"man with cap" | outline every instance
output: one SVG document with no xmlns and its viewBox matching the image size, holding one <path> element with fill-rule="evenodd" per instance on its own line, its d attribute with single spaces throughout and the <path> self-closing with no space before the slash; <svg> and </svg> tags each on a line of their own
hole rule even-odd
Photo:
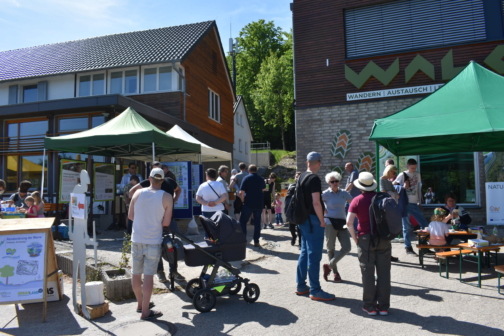
<svg viewBox="0 0 504 336">
<path fill-rule="evenodd" d="M 153 288 L 153 277 L 157 270 L 157 265 L 161 254 L 162 232 L 164 227 L 168 227 L 172 216 L 173 204 L 173 199 L 171 195 L 161 190 L 161 185 L 164 181 L 164 171 L 160 168 L 155 168 L 151 170 L 149 178 L 150 186 L 136 191 L 132 198 L 128 216 L 133 222 L 131 255 L 132 253 L 132 287 L 138 302 L 137 307 L 137 312 L 141 312 L 141 320 L 147 320 L 159 317 L 163 315 L 161 312 L 151 310 L 153 305 L 150 301 Z"/>
<path fill-rule="evenodd" d="M 296 294 L 301 295 L 310 294 L 311 300 L 324 301 L 334 300 L 335 296 L 326 292 L 321 289 L 320 280 L 320 264 L 322 257 L 325 227 L 323 215 L 324 211 L 324 204 L 321 197 L 322 191 L 321 182 L 320 178 L 316 175 L 321 166 L 321 155 L 316 152 L 310 152 L 307 156 L 307 171 L 301 174 L 298 179 L 303 193 L 306 208 L 309 209 L 309 218 L 302 224 L 299 227 L 301 234 L 301 249 L 297 267 L 297 285 Z M 306 281 L 308 276 L 310 284 L 308 288 Z"/>
<path fill-rule="evenodd" d="M 348 212 L 346 224 L 349 232 L 357 245 L 358 249 L 358 257 L 361 269 L 363 288 L 363 311 L 369 315 L 374 316 L 378 314 L 383 316 L 388 315 L 388 311 L 390 306 L 391 282 L 390 278 L 391 260 L 391 241 L 371 236 L 371 222 L 369 210 L 373 198 L 376 194 L 377 183 L 374 179 L 372 174 L 368 172 L 361 172 L 357 180 L 353 182 L 356 187 L 361 190 L 362 194 L 354 198 L 351 203 Z M 355 218 L 358 218 L 357 234 L 354 228 L 353 223 Z M 375 270 L 378 278 L 379 279 L 375 280 Z"/>
</svg>

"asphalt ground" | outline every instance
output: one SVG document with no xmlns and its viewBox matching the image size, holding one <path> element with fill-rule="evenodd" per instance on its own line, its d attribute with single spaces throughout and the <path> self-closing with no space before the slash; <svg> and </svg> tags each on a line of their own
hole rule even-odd
<svg viewBox="0 0 504 336">
<path fill-rule="evenodd" d="M 218 297 L 216 307 L 210 313 L 199 313 L 182 289 L 184 282 L 179 283 L 177 291 L 153 295 L 156 308 L 165 314 L 156 322 L 140 322 L 135 299 L 110 303 L 110 312 L 101 318 L 89 321 L 74 313 L 71 298 L 71 279 L 65 280 L 65 294 L 62 301 L 48 303 L 47 323 L 42 323 L 42 304 L 6 305 L 0 307 L 0 333 L 11 335 L 170 335 L 262 335 L 422 335 L 429 334 L 452 335 L 504 335 L 504 295 L 497 294 L 497 274 L 485 268 L 481 289 L 458 281 L 459 261 L 454 259 L 450 265 L 450 280 L 439 276 L 437 263 L 432 258 L 426 257 L 424 270 L 419 265 L 417 257 L 406 255 L 403 244 L 393 244 L 393 255 L 401 259 L 392 266 L 392 288 L 391 307 L 388 316 L 367 316 L 362 310 L 362 290 L 360 269 L 357 259 L 357 247 L 353 244 L 351 252 L 337 264 L 344 283 L 325 282 L 321 277 L 322 288 L 336 295 L 336 300 L 328 302 L 313 301 L 307 296 L 294 295 L 298 247 L 290 245 L 290 232 L 285 228 L 272 230 L 262 230 L 261 249 L 248 244 L 246 261 L 233 263 L 242 270 L 242 275 L 260 286 L 261 294 L 257 303 L 249 304 L 243 300 L 242 295 Z M 105 232 L 99 238 L 100 245 L 99 258 L 117 265 L 120 255 L 122 232 Z M 202 267 L 188 267 L 180 261 L 179 270 L 188 280 L 199 275 Z M 476 264 L 464 263 L 462 277 L 476 284 Z M 71 242 L 56 243 L 57 251 L 71 250 Z M 155 287 L 165 291 L 170 284 L 162 284 L 156 281 Z M 504 253 L 499 254 L 499 263 L 504 265 Z M 197 242 L 203 236 L 189 236 Z M 253 233 L 249 230 L 249 242 Z M 323 262 L 327 259 L 324 253 Z"/>
</svg>

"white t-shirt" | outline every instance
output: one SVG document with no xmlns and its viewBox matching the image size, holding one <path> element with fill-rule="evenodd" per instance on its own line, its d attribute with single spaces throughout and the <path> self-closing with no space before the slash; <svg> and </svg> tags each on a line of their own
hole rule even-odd
<svg viewBox="0 0 504 336">
<path fill-rule="evenodd" d="M 196 195 L 202 197 L 204 201 L 208 202 L 213 201 L 217 201 L 223 194 L 227 193 L 222 183 L 215 181 L 208 181 L 201 184 L 198 189 Z M 224 204 L 220 203 L 213 207 L 206 205 L 202 205 L 202 211 L 207 212 L 224 211 Z"/>
<path fill-rule="evenodd" d="M 421 186 L 421 177 L 420 173 L 415 171 L 416 172 L 411 173 L 407 172 L 403 172 L 399 174 L 394 182 L 396 182 L 403 187 L 404 183 L 404 174 L 406 173 L 407 174 L 409 179 L 410 187 L 409 189 L 406 189 L 406 195 L 407 193 L 409 203 L 413 203 L 415 204 L 419 203 L 419 189 Z"/>
<path fill-rule="evenodd" d="M 449 232 L 448 225 L 442 222 L 434 221 L 432 221 L 429 225 L 427 229 L 428 232 L 430 232 L 430 236 L 429 243 L 431 245 L 445 245 L 446 243 L 446 235 L 447 237 Z"/>
</svg>

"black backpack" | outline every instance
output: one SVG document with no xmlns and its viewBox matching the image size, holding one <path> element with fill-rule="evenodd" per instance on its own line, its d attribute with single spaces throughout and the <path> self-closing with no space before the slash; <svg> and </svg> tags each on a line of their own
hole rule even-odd
<svg viewBox="0 0 504 336">
<path fill-rule="evenodd" d="M 303 190 L 302 187 L 303 183 L 314 174 L 307 174 L 301 182 L 300 178 L 296 183 L 295 191 L 291 198 L 286 210 L 286 217 L 287 221 L 291 224 L 295 224 L 299 225 L 304 223 L 309 217 L 309 213 L 311 208 L 306 208 Z"/>
<path fill-rule="evenodd" d="M 369 209 L 371 229 L 371 235 L 386 240 L 393 240 L 402 230 L 402 221 L 401 210 L 397 202 L 387 193 L 378 192 L 373 198 Z"/>
</svg>

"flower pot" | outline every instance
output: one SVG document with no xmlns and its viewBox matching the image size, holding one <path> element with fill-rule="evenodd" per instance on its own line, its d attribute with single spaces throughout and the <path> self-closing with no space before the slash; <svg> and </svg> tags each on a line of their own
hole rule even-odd
<svg viewBox="0 0 504 336">
<path fill-rule="evenodd" d="M 125 269 L 119 270 L 108 270 L 102 271 L 102 279 L 105 285 L 106 297 L 111 300 L 120 300 L 132 298 L 134 295 L 132 288 L 131 280 L 132 276 L 129 269 Z"/>
</svg>

